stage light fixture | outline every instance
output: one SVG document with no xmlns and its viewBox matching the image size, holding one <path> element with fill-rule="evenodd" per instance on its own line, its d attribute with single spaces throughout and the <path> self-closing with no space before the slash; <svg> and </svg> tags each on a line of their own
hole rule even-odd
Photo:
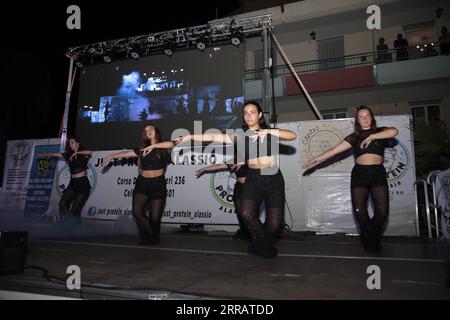
<svg viewBox="0 0 450 320">
<path fill-rule="evenodd" d="M 196 47 L 199 51 L 203 52 L 206 48 L 208 41 L 206 37 L 203 36 L 199 38 L 196 43 Z"/>
<path fill-rule="evenodd" d="M 134 50 L 130 52 L 130 55 L 133 59 L 138 60 L 140 57 L 140 53 L 138 51 Z"/>
<path fill-rule="evenodd" d="M 76 61 L 75 63 L 77 67 L 82 68 L 84 68 L 86 66 L 87 62 L 87 58 L 84 56 L 77 56 Z"/>
<path fill-rule="evenodd" d="M 240 43 L 241 45 L 242 38 L 242 34 L 238 32 L 234 32 L 231 37 L 231 42 L 234 46 L 239 47 Z"/>
<path fill-rule="evenodd" d="M 112 61 L 112 59 L 109 54 L 105 54 L 103 57 L 104 62 L 109 63 L 113 62 Z"/>
<path fill-rule="evenodd" d="M 169 42 L 165 44 L 165 46 L 163 51 L 165 55 L 169 56 L 170 58 L 174 53 L 175 49 L 175 45 L 173 43 Z"/>
<path fill-rule="evenodd" d="M 137 44 L 132 46 L 130 51 L 130 55 L 133 59 L 138 60 L 144 53 L 144 49 L 139 45 Z"/>
</svg>

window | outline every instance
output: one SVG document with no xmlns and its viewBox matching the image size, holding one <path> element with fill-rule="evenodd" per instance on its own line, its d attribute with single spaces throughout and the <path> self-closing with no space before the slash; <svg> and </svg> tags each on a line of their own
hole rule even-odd
<svg viewBox="0 0 450 320">
<path fill-rule="evenodd" d="M 347 118 L 347 114 L 346 116 L 347 109 L 336 109 L 332 110 L 327 110 L 322 112 L 323 118 L 324 119 L 338 119 Z"/>
<path fill-rule="evenodd" d="M 318 41 L 318 57 L 320 61 L 319 64 L 319 70 L 325 70 L 341 68 L 345 68 L 345 60 L 342 58 L 345 56 L 344 45 L 344 37 L 337 37 L 339 38 L 327 39 Z M 334 58 L 341 58 L 337 60 Z M 327 60 L 331 59 L 331 61 Z"/>
<path fill-rule="evenodd" d="M 413 121 L 416 123 L 421 123 L 419 122 L 425 123 L 428 125 L 434 123 L 440 123 L 441 119 L 440 112 L 440 108 L 439 104 L 430 104 L 428 105 L 412 106 L 412 111 Z"/>
</svg>

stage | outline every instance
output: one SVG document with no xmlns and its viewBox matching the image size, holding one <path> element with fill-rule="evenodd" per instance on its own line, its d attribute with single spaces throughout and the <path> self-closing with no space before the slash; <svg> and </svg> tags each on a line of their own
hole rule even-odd
<svg viewBox="0 0 450 320">
<path fill-rule="evenodd" d="M 273 260 L 247 255 L 247 242 L 231 239 L 232 232 L 213 232 L 183 233 L 175 226 L 163 225 L 160 245 L 150 246 L 139 246 L 137 236 L 124 234 L 124 229 L 112 229 L 100 221 L 86 221 L 76 229 L 72 226 L 51 225 L 46 222 L 31 223 L 27 226 L 29 233 L 27 264 L 42 269 L 28 268 L 21 274 L 0 277 L 0 299 L 15 297 L 10 291 L 47 295 L 63 298 L 86 299 L 146 299 L 161 300 L 248 299 L 281 300 L 316 299 L 450 299 L 450 289 L 446 287 L 445 258 L 450 252 L 450 248 L 430 240 L 410 237 L 386 237 L 382 240 L 383 252 L 379 254 L 369 254 L 364 252 L 357 237 L 342 235 L 317 235 L 306 232 L 287 232 L 278 244 L 279 255 Z M 71 265 L 78 265 L 81 271 L 81 290 L 68 290 L 63 279 L 67 277 L 66 268 Z M 379 266 L 381 289 L 368 290 L 367 281 L 372 273 L 367 273 L 367 268 L 372 265 Z"/>
</svg>

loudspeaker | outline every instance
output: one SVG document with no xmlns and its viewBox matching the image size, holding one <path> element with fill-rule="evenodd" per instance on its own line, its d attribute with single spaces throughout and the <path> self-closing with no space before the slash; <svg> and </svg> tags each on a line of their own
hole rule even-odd
<svg viewBox="0 0 450 320">
<path fill-rule="evenodd" d="M 7 275 L 14 274 L 23 273 L 25 268 L 27 253 L 27 249 L 28 231 L 0 231 L 0 275 Z"/>
</svg>

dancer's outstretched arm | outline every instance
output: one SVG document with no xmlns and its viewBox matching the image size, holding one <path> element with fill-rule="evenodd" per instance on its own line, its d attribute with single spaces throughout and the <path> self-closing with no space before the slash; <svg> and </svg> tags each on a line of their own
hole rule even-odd
<svg viewBox="0 0 450 320">
<path fill-rule="evenodd" d="M 262 143 L 267 134 L 269 134 L 277 137 L 281 140 L 286 140 L 288 141 L 295 140 L 297 136 L 298 135 L 294 132 L 289 130 L 281 129 L 261 129 L 263 130 L 259 130 L 256 134 L 251 136 L 250 138 L 252 138 L 253 142 L 257 140 L 259 137 Z"/>
<path fill-rule="evenodd" d="M 127 150 L 125 151 L 119 152 L 108 155 L 102 162 L 101 165 L 103 167 L 107 166 L 111 161 L 115 159 L 126 158 L 137 157 L 136 153 L 132 150 Z"/>
<path fill-rule="evenodd" d="M 303 167 L 305 169 L 313 167 L 318 164 L 332 157 L 349 149 L 352 147 L 351 144 L 344 140 L 333 148 L 315 157 L 307 162 Z"/>
<path fill-rule="evenodd" d="M 203 167 L 195 171 L 195 173 L 197 177 L 198 178 L 205 173 L 213 172 L 221 170 L 226 170 L 230 169 L 231 166 L 226 164 L 215 164 L 205 167 Z"/>
<path fill-rule="evenodd" d="M 177 144 L 181 142 L 180 138 L 176 139 L 178 140 L 172 141 L 167 141 L 156 143 L 142 149 L 141 150 L 143 153 L 143 157 L 144 157 L 148 154 L 154 149 L 173 149 Z"/>
<path fill-rule="evenodd" d="M 91 150 L 80 150 L 82 151 L 77 151 L 73 153 L 69 159 L 70 160 L 77 155 L 84 155 L 89 156 L 93 153 L 92 152 Z"/>
<path fill-rule="evenodd" d="M 41 153 L 36 156 L 39 158 L 47 158 L 54 157 L 64 159 L 64 157 L 62 153 L 60 152 L 50 152 L 46 153 Z"/>
<path fill-rule="evenodd" d="M 180 143 L 183 142 L 192 140 L 196 141 L 207 142 L 215 142 L 228 144 L 232 144 L 232 142 L 228 134 L 217 133 L 207 134 L 191 134 L 179 137 L 181 138 Z"/>
</svg>

